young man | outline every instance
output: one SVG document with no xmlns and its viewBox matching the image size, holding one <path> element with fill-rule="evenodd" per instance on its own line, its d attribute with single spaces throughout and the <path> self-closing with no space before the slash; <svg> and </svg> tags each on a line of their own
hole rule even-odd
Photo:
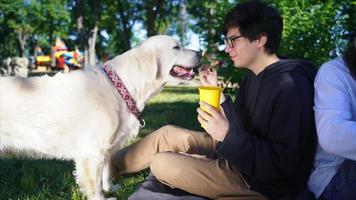
<svg viewBox="0 0 356 200">
<path fill-rule="evenodd" d="M 289 60 L 281 60 L 275 55 L 280 42 L 283 25 L 282 19 L 277 10 L 259 1 L 253 1 L 240 4 L 233 8 L 226 17 L 224 24 L 224 32 L 226 36 L 226 51 L 237 68 L 245 67 L 250 70 L 240 86 L 235 103 L 228 97 L 221 98 L 221 112 L 216 111 L 210 106 L 204 102 L 199 102 L 206 107 L 211 115 L 198 108 L 198 120 L 205 128 L 206 132 L 197 132 L 173 126 L 166 126 L 145 137 L 140 141 L 118 152 L 112 159 L 114 168 L 120 174 L 134 172 L 149 167 L 158 180 L 169 186 L 182 189 L 191 193 L 211 198 L 230 196 L 239 196 L 251 199 L 262 199 L 266 196 L 271 199 L 275 199 L 293 196 L 305 187 L 312 166 L 315 148 L 316 138 L 313 109 L 313 83 L 315 71 L 311 65 L 305 61 Z M 202 85 L 207 86 L 217 86 L 217 72 L 203 69 L 199 73 Z"/>
</svg>

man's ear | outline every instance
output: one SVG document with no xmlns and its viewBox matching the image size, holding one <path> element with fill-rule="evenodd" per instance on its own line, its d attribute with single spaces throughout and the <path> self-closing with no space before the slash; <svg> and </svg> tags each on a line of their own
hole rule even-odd
<svg viewBox="0 0 356 200">
<path fill-rule="evenodd" d="M 257 45 L 259 48 L 264 47 L 268 40 L 268 38 L 266 34 L 261 34 L 259 38 L 257 40 Z"/>
</svg>

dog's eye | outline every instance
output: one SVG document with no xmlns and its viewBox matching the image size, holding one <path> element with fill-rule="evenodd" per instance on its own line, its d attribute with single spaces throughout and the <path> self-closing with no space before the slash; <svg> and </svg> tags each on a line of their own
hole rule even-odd
<svg viewBox="0 0 356 200">
<path fill-rule="evenodd" d="M 180 48 L 180 46 L 178 45 L 176 46 L 174 46 L 173 49 L 179 50 Z"/>
</svg>

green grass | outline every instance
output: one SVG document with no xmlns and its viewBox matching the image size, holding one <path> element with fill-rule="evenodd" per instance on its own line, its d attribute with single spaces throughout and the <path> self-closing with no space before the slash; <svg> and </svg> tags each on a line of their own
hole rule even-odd
<svg viewBox="0 0 356 200">
<path fill-rule="evenodd" d="M 74 167 L 73 162 L 52 160 L 39 160 L 12 158 L 0 159 L 0 200 L 7 199 L 18 200 L 45 200 L 49 199 L 54 200 L 81 200 L 85 198 L 79 191 L 72 174 Z M 196 109 L 198 105 L 198 93 L 197 88 L 185 87 L 166 87 L 163 92 L 149 101 L 142 115 L 146 122 L 146 126 L 141 130 L 139 136 L 132 141 L 138 140 L 148 134 L 160 127 L 167 124 L 172 124 L 196 130 L 201 130 L 197 117 Z M 121 199 L 127 199 L 129 195 L 133 193 L 137 185 L 147 176 L 148 170 L 139 173 L 120 177 L 118 181 L 122 186 L 114 195 Z"/>
</svg>

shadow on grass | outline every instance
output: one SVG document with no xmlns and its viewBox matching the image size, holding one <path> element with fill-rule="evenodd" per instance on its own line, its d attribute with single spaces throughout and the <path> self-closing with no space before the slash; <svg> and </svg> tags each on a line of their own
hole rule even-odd
<svg viewBox="0 0 356 200">
<path fill-rule="evenodd" d="M 148 106 L 144 111 L 142 115 L 146 122 L 146 126 L 140 132 L 140 137 L 144 136 L 157 129 L 163 126 L 168 124 L 175 125 L 186 128 L 196 130 L 202 130 L 199 123 L 197 119 L 197 114 L 196 110 L 199 105 L 197 103 L 181 102 L 175 103 L 158 103 Z"/>
</svg>

